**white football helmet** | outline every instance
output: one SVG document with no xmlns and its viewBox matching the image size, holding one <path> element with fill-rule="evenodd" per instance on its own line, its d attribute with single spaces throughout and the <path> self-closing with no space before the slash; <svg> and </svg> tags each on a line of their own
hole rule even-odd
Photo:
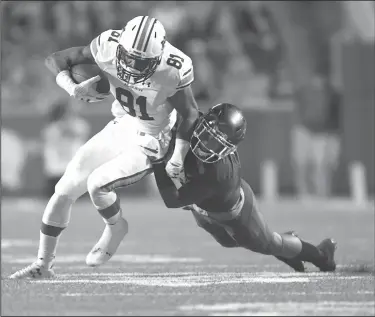
<svg viewBox="0 0 375 317">
<path fill-rule="evenodd" d="M 116 54 L 116 59 L 117 75 L 119 79 L 127 83 L 139 83 L 144 81 L 151 77 L 160 63 L 164 48 L 166 32 L 161 22 L 154 18 L 147 16 L 139 16 L 129 21 L 124 28 L 119 40 L 119 43 Z"/>
</svg>

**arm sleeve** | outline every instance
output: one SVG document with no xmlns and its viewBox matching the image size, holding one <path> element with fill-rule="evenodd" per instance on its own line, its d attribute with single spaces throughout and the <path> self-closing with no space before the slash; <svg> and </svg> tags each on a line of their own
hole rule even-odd
<svg viewBox="0 0 375 317">
<path fill-rule="evenodd" d="M 93 39 L 90 44 L 90 48 L 92 55 L 94 58 L 95 60 L 98 53 L 100 45 L 100 43 L 101 33 L 100 35 Z"/>
<path fill-rule="evenodd" d="M 153 166 L 155 179 L 160 193 L 165 204 L 169 208 L 179 208 L 188 205 L 194 204 L 198 204 L 207 197 L 212 194 L 212 187 L 206 185 L 206 183 L 199 179 L 194 180 L 182 185 L 178 190 L 173 182 L 166 173 L 165 168 L 165 164 L 163 161 L 162 163 L 154 164 Z"/>
<path fill-rule="evenodd" d="M 117 47 L 117 36 L 115 39 L 111 34 L 115 33 L 120 36 L 120 30 L 114 30 L 110 29 L 103 32 L 92 40 L 90 44 L 90 48 L 92 55 L 97 63 L 106 62 L 110 61 L 115 56 Z"/>
<path fill-rule="evenodd" d="M 177 85 L 176 90 L 180 90 L 190 85 L 194 80 L 194 71 L 192 61 L 188 56 L 185 56 L 184 63 L 183 61 L 181 69 L 179 69 L 179 81 Z"/>
</svg>

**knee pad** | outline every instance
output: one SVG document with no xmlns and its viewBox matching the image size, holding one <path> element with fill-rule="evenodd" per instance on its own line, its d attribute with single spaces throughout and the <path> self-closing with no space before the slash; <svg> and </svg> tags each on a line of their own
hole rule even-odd
<svg viewBox="0 0 375 317">
<path fill-rule="evenodd" d="M 268 246 L 268 251 L 273 255 L 281 255 L 283 248 L 283 239 L 279 233 L 273 232 L 272 234 L 272 238 Z"/>
<path fill-rule="evenodd" d="M 299 254 L 301 250 L 301 243 L 298 237 L 295 236 L 290 234 L 283 234 L 281 235 L 275 232 L 272 235 L 272 239 L 269 245 L 269 250 L 273 256 L 282 256 L 288 258 L 292 258 Z"/>
<path fill-rule="evenodd" d="M 94 172 L 93 174 L 92 174 L 88 177 L 87 182 L 87 189 L 91 198 L 92 202 L 97 209 L 100 210 L 104 209 L 112 205 L 116 202 L 117 198 L 116 192 L 108 190 L 106 187 L 100 185 L 100 182 L 97 176 L 96 177 Z"/>
</svg>

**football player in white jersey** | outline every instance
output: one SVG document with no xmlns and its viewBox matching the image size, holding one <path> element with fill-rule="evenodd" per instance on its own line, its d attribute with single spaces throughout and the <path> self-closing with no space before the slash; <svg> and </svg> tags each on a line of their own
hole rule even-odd
<svg viewBox="0 0 375 317">
<path fill-rule="evenodd" d="M 192 61 L 189 57 L 166 41 L 164 28 L 158 19 L 147 16 L 139 16 L 129 21 L 122 30 L 107 30 L 94 39 L 89 46 L 74 47 L 51 54 L 46 60 L 46 65 L 56 77 L 56 83 L 74 97 L 92 103 L 92 84 L 100 80 L 99 75 L 76 85 L 70 76 L 69 67 L 79 64 L 97 64 L 106 74 L 110 83 L 110 91 L 115 99 L 112 105 L 112 112 L 115 118 L 78 150 L 66 169 L 46 207 L 42 219 L 38 255 L 35 262 L 11 275 L 10 278 L 47 278 L 55 276 L 52 268 L 60 235 L 64 228 L 68 226 L 72 204 L 87 191 L 93 203 L 106 224 L 102 236 L 86 257 L 86 263 L 91 266 L 97 266 L 109 260 L 115 252 L 128 231 L 128 223 L 122 216 L 119 199 L 113 189 L 130 185 L 140 180 L 153 170 L 148 154 L 162 158 L 167 152 L 173 127 L 178 113 L 181 118 L 177 133 L 175 148 L 165 170 L 171 178 L 179 177 L 183 171 L 183 162 L 188 151 L 194 123 L 198 117 L 198 108 L 190 86 L 194 78 Z"/>
</svg>

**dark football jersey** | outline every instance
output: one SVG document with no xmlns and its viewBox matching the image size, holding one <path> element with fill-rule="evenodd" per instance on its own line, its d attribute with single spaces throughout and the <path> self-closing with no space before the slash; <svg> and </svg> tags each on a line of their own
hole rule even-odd
<svg viewBox="0 0 375 317">
<path fill-rule="evenodd" d="M 195 204 L 206 211 L 215 212 L 227 212 L 233 207 L 240 197 L 240 188 L 241 182 L 240 169 L 241 167 L 239 157 L 237 151 L 229 155 L 215 163 L 202 163 L 190 150 L 186 157 L 184 165 L 187 183 L 188 186 L 185 188 L 199 187 L 200 191 L 206 191 L 207 194 L 203 200 L 198 203 Z"/>
</svg>

